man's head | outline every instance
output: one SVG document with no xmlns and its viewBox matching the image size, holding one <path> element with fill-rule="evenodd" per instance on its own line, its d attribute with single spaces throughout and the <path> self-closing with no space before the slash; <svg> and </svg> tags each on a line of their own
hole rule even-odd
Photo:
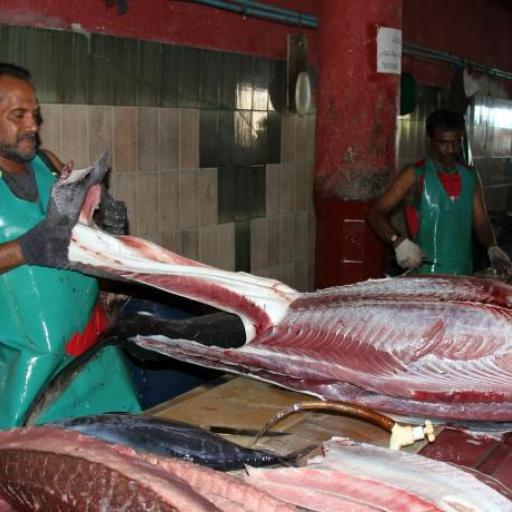
<svg viewBox="0 0 512 512">
<path fill-rule="evenodd" d="M 19 164 L 31 160 L 34 156 L 39 144 L 39 138 L 38 134 L 41 122 L 39 104 L 35 89 L 30 81 L 30 72 L 23 68 L 12 64 L 0 63 L 0 163 L 10 163 Z"/>
<path fill-rule="evenodd" d="M 430 114 L 426 122 L 426 131 L 431 141 L 432 153 L 433 158 L 444 167 L 452 167 L 461 156 L 462 145 L 462 141 L 465 125 L 465 121 L 463 115 L 446 109 L 439 109 Z"/>
</svg>

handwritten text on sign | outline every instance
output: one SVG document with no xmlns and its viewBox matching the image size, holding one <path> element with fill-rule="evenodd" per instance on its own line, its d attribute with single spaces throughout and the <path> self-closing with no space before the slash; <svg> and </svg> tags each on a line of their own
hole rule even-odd
<svg viewBox="0 0 512 512">
<path fill-rule="evenodd" d="M 377 72 L 384 73 L 401 74 L 402 36 L 401 30 L 384 27 L 379 27 L 377 35 Z"/>
</svg>

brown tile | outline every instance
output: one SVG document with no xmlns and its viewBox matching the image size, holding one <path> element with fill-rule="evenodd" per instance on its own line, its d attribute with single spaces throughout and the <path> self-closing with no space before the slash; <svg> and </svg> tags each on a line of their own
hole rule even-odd
<svg viewBox="0 0 512 512">
<path fill-rule="evenodd" d="M 282 168 L 281 164 L 268 164 L 266 167 L 266 212 L 267 216 L 276 216 L 279 214 L 280 206 L 280 181 L 282 172 Z"/>
<path fill-rule="evenodd" d="M 287 215 L 282 215 L 279 219 L 279 260 L 281 264 L 293 262 L 295 258 L 295 214 L 289 214 Z"/>
<path fill-rule="evenodd" d="M 149 107 L 138 108 L 137 117 L 137 152 L 138 170 L 143 171 L 156 171 L 158 168 L 158 108 Z"/>
<path fill-rule="evenodd" d="M 181 238 L 179 232 L 171 232 L 167 233 L 162 233 L 161 238 L 161 246 L 177 254 L 181 254 Z"/>
<path fill-rule="evenodd" d="M 74 168 L 78 169 L 86 167 L 89 163 L 88 158 L 88 138 L 87 129 L 88 107 L 80 105 L 63 105 L 61 112 L 61 128 L 62 132 L 61 141 L 62 141 L 60 158 L 65 163 L 71 160 L 74 162 Z"/>
<path fill-rule="evenodd" d="M 60 158 L 62 158 L 61 153 L 61 106 L 56 104 L 45 104 L 41 106 L 43 121 L 40 131 L 40 135 L 43 148 L 48 149 L 54 153 Z"/>
<path fill-rule="evenodd" d="M 113 183 L 115 192 L 113 194 L 116 199 L 123 200 L 126 204 L 128 212 L 129 228 L 129 233 L 133 235 L 138 235 L 138 225 L 137 221 L 138 217 L 137 192 L 137 177 L 136 173 L 120 172 L 116 170 L 112 174 L 111 178 Z"/>
<path fill-rule="evenodd" d="M 296 184 L 295 193 L 295 210 L 306 210 L 309 204 L 308 199 L 309 189 L 309 185 L 307 173 L 307 163 L 297 163 L 295 171 L 295 186 Z"/>
<path fill-rule="evenodd" d="M 171 108 L 162 108 L 158 110 L 158 166 L 160 170 L 165 171 L 178 169 L 178 157 L 179 153 L 178 134 L 178 128 L 179 110 Z"/>
<path fill-rule="evenodd" d="M 280 213 L 288 213 L 294 210 L 295 204 L 295 163 L 286 163 L 282 165 L 280 176 L 280 192 L 279 197 Z"/>
<path fill-rule="evenodd" d="M 307 115 L 307 125 L 306 129 L 307 133 L 306 138 L 306 163 L 310 164 L 314 164 L 315 141 L 316 115 Z"/>
<path fill-rule="evenodd" d="M 210 225 L 212 226 L 203 226 L 199 228 L 199 261 L 215 267 L 218 265 L 217 248 L 217 226 Z"/>
<path fill-rule="evenodd" d="M 268 252 L 267 245 L 267 222 L 266 218 L 256 218 L 250 220 L 250 234 L 251 238 L 250 242 L 251 258 L 251 271 L 254 269 L 261 269 L 267 267 L 267 256 Z"/>
<path fill-rule="evenodd" d="M 113 138 L 114 143 L 113 146 L 113 161 L 115 169 L 121 172 L 132 171 L 136 171 L 136 137 L 137 133 L 136 126 L 137 109 L 133 107 L 115 107 L 113 110 L 114 129 Z"/>
<path fill-rule="evenodd" d="M 159 173 L 160 177 L 159 199 L 160 207 L 160 223 L 161 237 L 162 241 L 167 236 L 173 235 L 178 229 L 179 225 L 179 177 L 177 171 L 172 171 L 170 172 L 163 172 Z"/>
<path fill-rule="evenodd" d="M 181 255 L 194 260 L 199 260 L 199 237 L 198 228 L 192 228 L 188 229 L 181 230 L 180 234 L 181 240 Z"/>
<path fill-rule="evenodd" d="M 275 266 L 279 265 L 279 249 L 280 251 L 279 242 L 279 217 L 267 217 L 267 262 L 269 268 Z"/>
<path fill-rule="evenodd" d="M 306 163 L 307 157 L 307 116 L 297 116 L 296 123 L 296 144 L 295 157 L 294 161 L 299 164 L 303 164 Z"/>
<path fill-rule="evenodd" d="M 107 148 L 110 152 L 110 161 L 112 161 L 112 123 L 113 109 L 109 106 L 88 106 L 88 113 L 89 137 L 89 146 L 88 155 L 90 164 L 97 160 Z"/>
<path fill-rule="evenodd" d="M 180 228 L 187 228 L 199 226 L 199 205 L 198 200 L 199 196 L 198 191 L 198 170 L 187 170 L 185 171 L 179 171 L 179 216 Z"/>
<path fill-rule="evenodd" d="M 199 167 L 199 110 L 195 109 L 180 109 L 179 116 L 179 165 L 180 169 L 194 169 Z"/>
<path fill-rule="evenodd" d="M 218 225 L 217 233 L 218 237 L 217 243 L 218 251 L 217 258 L 218 256 L 218 267 L 225 270 L 234 271 L 235 269 L 235 223 L 226 223 L 224 224 Z"/>
<path fill-rule="evenodd" d="M 281 121 L 281 162 L 295 162 L 296 140 L 296 132 L 295 128 L 297 115 L 293 114 L 283 114 Z"/>
<path fill-rule="evenodd" d="M 283 264 L 280 269 L 279 273 L 281 281 L 289 286 L 293 288 L 295 287 L 295 263 L 291 263 Z"/>
<path fill-rule="evenodd" d="M 159 220 L 160 216 L 159 185 L 159 176 L 157 172 L 151 173 L 139 173 L 138 178 L 138 232 L 140 236 L 155 243 L 160 243 L 160 238 Z"/>
<path fill-rule="evenodd" d="M 199 188 L 199 215 L 200 213 L 199 223 L 201 226 L 216 225 L 218 222 L 218 207 L 217 184 L 217 168 L 203 168 L 199 170 L 198 184 Z"/>
</svg>

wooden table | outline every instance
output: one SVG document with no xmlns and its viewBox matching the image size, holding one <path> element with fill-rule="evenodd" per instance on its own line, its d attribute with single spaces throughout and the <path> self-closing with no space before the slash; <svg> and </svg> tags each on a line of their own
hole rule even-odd
<svg viewBox="0 0 512 512">
<path fill-rule="evenodd" d="M 212 425 L 257 430 L 261 429 L 275 414 L 299 402 L 320 401 L 310 396 L 285 390 L 267 383 L 244 377 L 230 377 L 226 376 L 207 385 L 203 385 L 153 408 L 145 413 L 158 417 L 182 421 L 206 428 Z M 316 446 L 335 435 L 347 436 L 355 440 L 386 446 L 389 442 L 389 433 L 378 427 L 363 421 L 333 413 L 306 412 L 295 414 L 284 419 L 271 430 L 290 432 L 290 435 L 275 437 L 264 437 L 253 446 L 254 437 L 230 435 L 226 437 L 242 445 L 270 449 L 282 455 L 309 447 Z M 413 450 L 418 451 L 425 443 L 416 443 Z"/>
</svg>

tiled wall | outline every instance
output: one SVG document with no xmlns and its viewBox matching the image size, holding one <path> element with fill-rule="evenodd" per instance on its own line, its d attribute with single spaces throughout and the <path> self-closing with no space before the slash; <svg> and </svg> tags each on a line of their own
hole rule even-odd
<svg viewBox="0 0 512 512">
<path fill-rule="evenodd" d="M 71 32 L 0 26 L 0 60 L 14 62 L 31 69 L 43 107 L 42 143 L 65 160 L 74 160 L 76 167 L 88 165 L 107 147 L 112 149 L 111 190 L 114 196 L 127 201 L 131 233 L 146 238 L 184 255 L 225 269 L 247 271 L 279 279 L 301 290 L 312 289 L 314 262 L 314 219 L 312 199 L 314 112 L 302 117 L 285 110 L 286 71 L 284 62 L 244 55 L 96 35 L 85 36 Z"/>
</svg>

